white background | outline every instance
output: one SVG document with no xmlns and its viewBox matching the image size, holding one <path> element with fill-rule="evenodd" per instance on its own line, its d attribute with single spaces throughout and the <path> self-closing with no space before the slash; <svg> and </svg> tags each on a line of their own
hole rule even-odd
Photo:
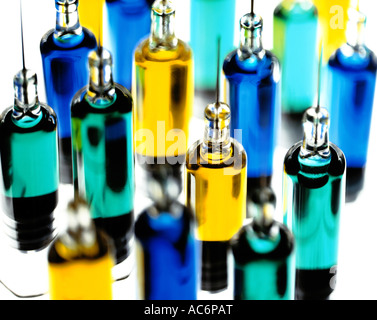
<svg viewBox="0 0 377 320">
<path fill-rule="evenodd" d="M 338 280 L 333 299 L 377 299 L 377 247 L 377 211 L 373 200 L 376 195 L 376 186 L 375 181 L 377 177 L 376 161 L 377 157 L 377 125 L 376 112 L 374 112 L 370 143 L 370 148 L 364 189 L 355 202 L 347 203 L 342 213 L 339 250 Z M 22 68 L 19 11 L 19 5 L 18 0 L 9 1 L 1 0 L 3 5 L 0 11 L 0 33 L 2 41 L 0 47 L 0 111 L 13 104 L 13 75 Z M 44 33 L 55 26 L 55 13 L 54 0 L 23 0 L 24 20 L 24 31 L 27 68 L 32 69 L 37 72 L 39 80 L 39 95 L 41 101 L 46 101 L 44 92 L 42 68 L 39 47 L 40 40 Z M 272 23 L 273 11 L 279 0 L 257 0 L 255 4 L 255 11 L 264 18 L 264 46 L 268 49 L 272 49 Z M 360 0 L 360 9 L 367 14 L 367 44 L 373 51 L 377 52 L 377 39 L 375 35 L 377 28 L 377 5 L 375 0 Z M 176 0 L 177 12 L 177 36 L 189 42 L 190 37 L 189 28 L 190 0 Z M 281 220 L 281 178 L 283 158 L 287 150 L 281 139 L 276 152 L 273 185 L 278 198 L 277 218 Z M 235 32 L 238 39 L 238 20 L 243 14 L 249 11 L 250 0 L 237 0 L 236 21 Z M 126 282 L 116 286 L 115 298 L 133 298 L 132 293 L 126 291 L 134 288 Z M 15 299 L 5 289 L 0 286 L 0 299 Z M 193 139 L 202 138 L 201 119 L 197 119 L 198 129 L 194 131 L 199 135 Z M 1 262 L 6 257 L 0 257 Z M 203 101 L 196 100 L 196 104 Z"/>
</svg>

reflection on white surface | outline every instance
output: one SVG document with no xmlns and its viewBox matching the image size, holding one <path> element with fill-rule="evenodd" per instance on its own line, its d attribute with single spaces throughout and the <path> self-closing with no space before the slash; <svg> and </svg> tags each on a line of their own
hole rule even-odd
<svg viewBox="0 0 377 320">
<path fill-rule="evenodd" d="M 359 195 L 356 201 L 345 205 L 341 219 L 337 286 L 331 299 L 377 299 L 377 293 L 375 289 L 377 285 L 377 254 L 375 248 L 377 241 L 377 234 L 374 229 L 377 224 L 377 213 L 374 206 L 377 172 L 377 112 L 373 114 L 370 147 L 363 191 Z M 6 10 L 0 10 L 0 27 L 3 45 L 0 54 L 0 111 L 12 104 L 13 100 L 13 93 L 12 82 L 13 76 L 21 67 L 21 51 L 19 23 L 18 1 L 8 1 Z M 55 8 L 52 0 L 34 0 L 32 1 L 23 1 L 24 7 L 24 16 L 26 59 L 26 66 L 37 71 L 39 79 L 39 93 L 41 101 L 45 101 L 39 43 L 40 39 L 45 32 L 55 26 Z M 287 149 L 286 142 L 280 139 L 275 158 L 274 174 L 272 184 L 277 196 L 277 220 L 282 221 L 282 209 L 281 205 L 283 160 Z M 266 48 L 270 48 L 272 44 L 272 18 L 273 8 L 280 2 L 276 0 L 258 1 L 254 9 L 264 17 L 264 43 Z M 368 14 L 367 31 L 367 45 L 377 53 L 377 41 L 373 33 L 377 28 L 376 1 L 361 1 L 361 9 Z M 114 299 L 136 299 L 136 269 L 127 280 L 114 283 Z M 177 35 L 184 40 L 190 40 L 187 28 L 189 16 L 189 1 L 177 1 L 178 30 Z M 193 134 L 190 138 L 191 143 L 201 138 L 203 133 L 203 121 L 198 118 L 193 121 Z M 136 206 L 135 211 L 139 212 L 151 202 L 137 192 L 135 202 Z M 199 295 L 198 299 L 230 299 L 233 293 L 229 290 L 215 296 Z M 249 9 L 249 1 L 238 0 L 237 15 L 241 15 Z M 0 299 L 18 299 L 0 284 Z M 204 109 L 205 104 L 213 102 L 197 98 L 195 103 L 196 109 Z M 49 299 L 47 295 L 34 299 Z M 281 131 L 280 137 L 286 137 Z M 63 207 L 65 199 L 60 203 Z M 17 274 L 21 271 L 12 270 Z M 201 112 L 196 113 L 200 118 Z M 1 257 L 2 261 L 7 257 Z"/>
</svg>

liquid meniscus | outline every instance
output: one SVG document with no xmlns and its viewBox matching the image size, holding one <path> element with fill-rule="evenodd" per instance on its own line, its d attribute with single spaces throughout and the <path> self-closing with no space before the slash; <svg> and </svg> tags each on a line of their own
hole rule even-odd
<svg viewBox="0 0 377 320">
<path fill-rule="evenodd" d="M 102 234 L 97 232 L 97 238 L 94 250 L 87 248 L 81 248 L 81 253 L 79 248 L 72 250 L 69 248 L 59 239 L 54 242 L 49 251 L 48 258 L 49 288 L 50 300 L 112 300 L 112 284 L 113 282 L 111 270 L 114 263 L 111 249 L 108 245 L 107 240 Z M 91 251 L 91 255 L 85 254 L 85 251 Z M 92 252 L 96 253 L 93 256 Z"/>
<path fill-rule="evenodd" d="M 241 227 L 246 216 L 246 175 L 247 165 L 246 154 L 242 147 L 237 143 L 232 142 L 230 157 L 234 157 L 231 162 L 223 161 L 209 161 L 201 156 L 201 151 L 202 145 L 197 143 L 192 146 L 189 150 L 186 157 L 186 183 L 187 205 L 195 212 L 197 227 L 197 236 L 200 241 L 228 241 Z"/>
</svg>

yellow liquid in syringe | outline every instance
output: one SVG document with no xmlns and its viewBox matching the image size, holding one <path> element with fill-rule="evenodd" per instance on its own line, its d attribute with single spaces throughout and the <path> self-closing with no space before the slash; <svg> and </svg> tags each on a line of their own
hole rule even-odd
<svg viewBox="0 0 377 320">
<path fill-rule="evenodd" d="M 50 288 L 50 300 L 112 300 L 112 282 L 111 268 L 113 264 L 112 260 L 109 255 L 97 260 L 82 260 L 72 261 L 65 264 L 55 263 L 49 264 Z"/>
<path fill-rule="evenodd" d="M 321 33 L 323 44 L 323 55 L 324 61 L 328 61 L 331 55 L 342 45 L 346 42 L 346 27 L 348 19 L 348 9 L 350 8 L 351 0 L 313 0 L 318 10 L 321 29 Z"/>
<path fill-rule="evenodd" d="M 58 237 L 51 246 L 49 250 L 48 261 L 49 287 L 50 300 L 112 300 L 112 286 L 113 282 L 112 273 L 112 269 L 114 265 L 114 258 L 108 242 L 108 238 L 100 232 L 97 236 L 97 241 L 92 246 L 84 247 L 77 245 L 72 248 L 67 247 Z"/>
<path fill-rule="evenodd" d="M 187 150 L 189 126 L 192 115 L 194 92 L 193 68 L 192 51 L 183 41 L 179 40 L 177 46 L 174 50 L 163 50 L 152 53 L 149 48 L 149 40 L 147 39 L 137 47 L 135 54 L 135 65 L 133 93 L 135 108 L 135 123 L 136 153 L 145 157 L 158 158 L 184 156 Z"/>
<path fill-rule="evenodd" d="M 212 161 L 208 158 L 202 158 L 201 151 L 201 144 L 192 146 L 189 150 L 186 159 L 186 198 L 187 206 L 191 208 L 195 213 L 197 226 L 197 236 L 200 241 L 229 241 L 241 227 L 246 216 L 246 194 L 247 182 L 246 171 L 247 167 L 246 154 L 244 150 L 240 151 L 240 145 L 232 143 L 231 152 L 230 157 L 237 159 L 232 163 L 227 163 L 227 159 Z"/>
<path fill-rule="evenodd" d="M 105 0 L 80 0 L 78 9 L 80 22 L 81 25 L 86 28 L 93 32 L 98 42 L 100 38 L 103 39 L 103 11 L 105 3 Z M 99 39 L 99 33 L 101 33 L 100 36 L 101 36 Z"/>
</svg>

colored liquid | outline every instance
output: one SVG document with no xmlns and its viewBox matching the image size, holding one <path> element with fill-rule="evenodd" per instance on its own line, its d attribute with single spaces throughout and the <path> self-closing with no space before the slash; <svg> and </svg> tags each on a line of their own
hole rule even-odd
<svg viewBox="0 0 377 320">
<path fill-rule="evenodd" d="M 49 249 L 48 260 L 49 284 L 50 287 L 49 292 L 51 300 L 112 300 L 112 277 L 111 270 L 113 265 L 113 261 L 107 239 L 103 235 L 97 234 L 97 243 L 90 248 L 84 248 L 76 247 L 75 251 L 69 248 L 58 238 Z M 90 251 L 90 256 L 84 251 Z"/>
<path fill-rule="evenodd" d="M 127 90 L 116 84 L 116 100 L 111 104 L 103 107 L 90 104 L 86 99 L 86 88 L 78 92 L 74 99 L 71 110 L 72 118 L 72 130 L 74 182 L 75 189 L 89 202 L 91 215 L 97 226 L 102 227 L 114 240 L 117 251 L 117 263 L 123 261 L 129 254 L 128 247 L 133 225 L 134 171 L 132 115 L 132 99 Z"/>
<path fill-rule="evenodd" d="M 318 56 L 317 55 L 317 32 L 318 20 L 316 8 L 312 5 L 308 7 L 306 2 L 305 6 L 298 3 L 288 8 L 284 1 L 275 9 L 274 16 L 274 52 L 280 61 L 282 69 L 282 90 L 281 94 L 282 102 L 282 111 L 286 113 L 302 113 L 308 108 L 312 106 L 315 98 L 317 83 Z"/>
<path fill-rule="evenodd" d="M 234 49 L 234 41 L 235 13 L 236 1 L 232 0 L 191 0 L 191 14 L 190 31 L 191 37 L 190 44 L 194 52 L 195 64 L 195 88 L 203 90 L 212 90 L 216 88 L 217 66 L 217 55 L 218 37 L 221 37 L 220 57 L 220 61 L 223 61 L 227 54 Z"/>
<path fill-rule="evenodd" d="M 98 41 L 103 38 L 103 11 L 105 3 L 105 0 L 80 0 L 78 8 L 80 23 L 82 26 L 90 30 L 95 36 Z"/>
<path fill-rule="evenodd" d="M 64 43 L 54 39 L 54 29 L 45 34 L 41 41 L 40 47 L 42 58 L 46 93 L 48 104 L 53 108 L 57 115 L 58 119 L 59 150 L 60 158 L 60 180 L 64 183 L 72 183 L 72 159 L 67 146 L 71 137 L 71 131 L 70 114 L 71 102 L 76 92 L 87 84 L 89 78 L 88 55 L 90 51 L 96 48 L 96 40 L 93 34 L 83 28 L 82 36 L 75 36 Z"/>
<path fill-rule="evenodd" d="M 2 180 L 3 207 L 6 218 L 6 231 L 14 241 L 14 245 L 21 250 L 37 250 L 47 246 L 54 236 L 54 212 L 58 201 L 57 192 L 59 183 L 57 137 L 57 119 L 51 108 L 42 105 L 39 117 L 32 122 L 22 123 L 25 117 L 15 121 L 12 116 L 13 108 L 8 109 L 4 112 L 1 124 L 1 158 Z"/>
<path fill-rule="evenodd" d="M 109 42 L 108 47 L 113 56 L 114 74 L 114 81 L 122 85 L 130 91 L 133 85 L 132 81 L 132 73 L 134 56 L 134 52 L 139 42 L 150 33 L 151 25 L 151 10 L 150 5 L 144 0 L 119 0 L 117 1 L 107 1 L 107 15 L 106 20 L 109 30 Z M 128 36 L 123 36 L 126 31 Z"/>
<path fill-rule="evenodd" d="M 367 49 L 367 56 L 361 55 L 353 50 L 354 54 L 350 55 L 347 49 L 347 57 L 342 50 L 338 50 L 334 56 L 332 56 L 329 62 L 329 78 L 328 95 L 330 99 L 329 107 L 331 120 L 330 133 L 333 142 L 341 148 L 345 155 L 347 160 L 347 168 L 362 168 L 366 165 L 372 114 L 374 100 L 377 66 L 377 59 L 375 55 Z"/>
<path fill-rule="evenodd" d="M 229 241 L 233 236 L 241 227 L 246 216 L 246 169 L 247 165 L 246 160 L 246 154 L 241 145 L 232 140 L 232 144 L 230 157 L 234 157 L 232 163 L 228 163 L 225 159 L 221 161 L 210 161 L 201 157 L 201 151 L 202 145 L 198 142 L 191 147 L 188 152 L 186 158 L 186 185 L 187 205 L 195 212 L 197 225 L 197 236 L 200 241 Z"/>
<path fill-rule="evenodd" d="M 348 10 L 350 6 L 351 0 L 313 0 L 314 3 L 318 10 L 319 15 L 319 19 L 321 30 L 321 36 L 323 43 L 323 56 L 324 62 L 327 62 L 332 54 L 342 45 L 346 42 L 346 33 L 345 35 L 347 20 L 348 22 Z"/>
<path fill-rule="evenodd" d="M 239 234 L 232 243 L 232 247 L 235 261 L 235 277 L 234 298 L 237 300 L 289 300 L 293 299 L 294 285 L 294 275 L 293 252 L 294 243 L 293 238 L 288 229 L 284 226 L 276 222 L 271 228 L 276 228 L 280 231 L 274 236 L 260 232 L 252 225 L 243 227 Z"/>
<path fill-rule="evenodd" d="M 140 242 L 142 248 L 140 254 L 142 258 L 138 267 L 142 272 L 140 285 L 144 292 L 143 299 L 150 300 L 196 300 L 196 281 L 197 279 L 195 257 L 195 244 L 191 228 L 192 219 L 191 214 L 186 208 L 180 208 L 184 211 L 177 214 L 179 215 L 174 217 L 171 213 L 159 212 L 157 216 L 152 216 L 148 213 L 149 209 L 141 213 L 135 225 L 135 234 Z M 153 208 L 153 212 L 159 209 Z"/>
<path fill-rule="evenodd" d="M 236 50 L 227 56 L 223 66 L 223 70 L 226 78 L 226 90 L 227 94 L 226 101 L 231 109 L 231 135 L 235 137 L 244 147 L 246 151 L 248 159 L 247 174 L 247 178 L 259 178 L 262 176 L 271 176 L 273 169 L 273 157 L 275 149 L 277 130 L 279 122 L 280 109 L 279 66 L 277 59 L 267 51 L 265 57 L 261 60 L 257 60 L 254 55 L 251 58 L 244 61 L 240 61 Z M 234 130 L 242 130 L 241 132 Z"/>
<path fill-rule="evenodd" d="M 152 157 L 176 157 L 184 155 L 187 149 L 189 134 L 189 125 L 192 117 L 194 92 L 193 81 L 193 65 L 191 49 L 183 42 L 179 40 L 176 49 L 171 51 L 158 51 L 153 53 L 149 49 L 149 39 L 145 39 L 138 47 L 135 53 L 135 64 L 136 84 L 133 90 L 133 96 L 135 103 L 136 117 L 135 115 L 136 153 L 143 156 Z"/>
<path fill-rule="evenodd" d="M 309 160 L 299 160 L 301 142 L 289 149 L 284 162 L 284 221 L 292 231 L 296 242 L 296 270 L 303 271 L 307 274 L 313 273 L 313 277 L 319 273 L 324 275 L 324 271 L 337 266 L 339 228 L 340 216 L 342 204 L 344 200 L 344 187 L 345 158 L 343 154 L 335 145 L 331 144 L 331 159 L 324 164 L 316 166 L 316 161 L 311 162 L 307 167 L 305 163 Z M 303 279 L 296 284 L 296 290 L 302 297 L 306 294 L 319 299 L 324 299 L 328 296 L 323 296 L 323 292 L 331 293 L 333 289 L 330 282 L 323 280 L 315 283 L 323 283 L 321 288 Z"/>
</svg>

